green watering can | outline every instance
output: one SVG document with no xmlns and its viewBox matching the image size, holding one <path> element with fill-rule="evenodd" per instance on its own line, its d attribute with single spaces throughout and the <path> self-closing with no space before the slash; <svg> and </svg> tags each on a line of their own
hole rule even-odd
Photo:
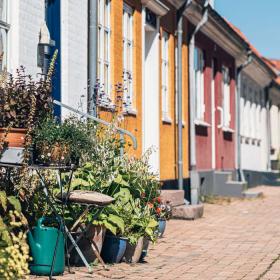
<svg viewBox="0 0 280 280">
<path fill-rule="evenodd" d="M 37 225 L 30 231 L 29 231 L 27 235 L 31 253 L 32 261 L 29 265 L 30 273 L 36 275 L 50 275 L 51 273 L 52 262 L 53 264 L 53 268 L 52 275 L 58 275 L 64 273 L 65 263 L 65 254 L 64 250 L 65 246 L 65 242 L 63 233 L 61 229 L 61 221 L 50 218 L 42 217 L 37 221 Z M 44 226 L 43 223 L 47 221 L 48 222 L 56 222 L 60 228 L 50 227 Z M 56 250 L 56 255 L 55 252 L 55 247 L 57 247 Z"/>
</svg>

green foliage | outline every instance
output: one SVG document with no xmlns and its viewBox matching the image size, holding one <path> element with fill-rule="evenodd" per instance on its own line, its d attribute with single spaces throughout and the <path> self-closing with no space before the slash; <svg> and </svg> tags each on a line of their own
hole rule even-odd
<svg viewBox="0 0 280 280">
<path fill-rule="evenodd" d="M 90 136 L 90 131 L 95 127 L 90 123 L 84 122 L 74 117 L 70 117 L 61 122 L 52 117 L 49 117 L 40 123 L 34 134 L 34 143 L 38 161 L 45 163 L 62 163 L 66 164 L 71 163 L 77 163 L 79 159 L 90 151 L 94 143 Z"/>
<path fill-rule="evenodd" d="M 24 279 L 29 272 L 28 268 L 29 254 L 29 248 L 26 241 L 26 237 L 25 233 L 27 222 L 25 218 L 21 212 L 21 206 L 19 201 L 15 197 L 11 196 L 7 197 L 4 191 L 1 191 L 0 194 L 0 278 L 9 280 L 10 279 Z"/>
<path fill-rule="evenodd" d="M 151 151 L 148 151 L 142 158 L 135 158 L 126 154 L 121 156 L 119 151 L 121 146 L 119 139 L 115 136 L 114 125 L 106 129 L 99 127 L 94 131 L 93 139 L 96 139 L 87 162 L 74 173 L 74 178 L 70 189 L 92 190 L 114 197 L 115 201 L 109 206 L 105 208 L 97 218 L 91 212 L 87 216 L 87 221 L 95 224 L 104 226 L 115 235 L 122 236 L 128 238 L 129 242 L 135 244 L 140 236 L 147 236 L 154 242 L 156 237 L 155 233 L 158 225 L 156 218 L 157 218 L 155 211 L 149 207 L 155 198 L 159 196 L 159 192 L 160 184 L 157 176 L 150 171 L 148 160 Z"/>
<path fill-rule="evenodd" d="M 35 127 L 44 117 L 52 112 L 52 104 L 51 106 L 52 98 L 51 94 L 52 82 L 52 78 L 54 71 L 54 66 L 57 56 L 57 50 L 53 57 L 46 80 L 44 76 L 42 76 L 37 81 L 33 80 L 32 76 L 27 74 L 23 65 L 17 70 L 16 77 L 4 71 L 1 75 L 0 80 L 0 127 L 7 127 L 11 126 L 17 128 L 28 128 L 29 124 L 29 118 L 32 111 L 34 114 L 32 121 Z"/>
</svg>

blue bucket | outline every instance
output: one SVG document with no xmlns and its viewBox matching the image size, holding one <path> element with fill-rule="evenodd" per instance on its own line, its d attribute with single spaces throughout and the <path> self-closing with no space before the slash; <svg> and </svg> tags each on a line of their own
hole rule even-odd
<svg viewBox="0 0 280 280">
<path fill-rule="evenodd" d="M 127 243 L 127 239 L 122 238 L 111 235 L 106 235 L 103 245 L 101 255 L 105 263 L 119 263 L 122 259 L 125 252 Z"/>
<path fill-rule="evenodd" d="M 158 226 L 158 236 L 160 239 L 163 235 L 166 228 L 166 220 L 164 219 L 159 219 L 158 221 L 159 225 Z"/>
</svg>

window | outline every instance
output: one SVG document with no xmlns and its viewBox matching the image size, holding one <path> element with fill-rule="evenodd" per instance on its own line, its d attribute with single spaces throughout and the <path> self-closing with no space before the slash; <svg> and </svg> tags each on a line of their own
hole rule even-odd
<svg viewBox="0 0 280 280">
<path fill-rule="evenodd" d="M 228 68 L 224 66 L 222 68 L 222 82 L 223 100 L 223 126 L 227 128 L 231 127 L 230 126 L 231 117 L 230 110 L 230 79 L 229 68 Z"/>
<path fill-rule="evenodd" d="M 178 45 L 176 40 L 175 53 L 175 111 L 176 119 L 176 123 L 178 123 Z"/>
<path fill-rule="evenodd" d="M 248 94 L 249 94 L 249 91 L 247 87 L 246 95 L 245 112 L 245 117 L 244 119 L 245 123 L 244 136 L 249 137 L 250 137 L 250 111 L 251 103 L 250 98 Z M 242 123 L 242 120 L 241 121 Z"/>
<path fill-rule="evenodd" d="M 202 50 L 198 48 L 195 48 L 194 55 L 194 60 L 195 80 L 195 86 L 196 106 L 196 119 L 199 120 L 204 121 L 205 106 L 204 101 L 204 54 Z"/>
<path fill-rule="evenodd" d="M 251 93 L 253 94 L 252 99 L 251 109 L 252 123 L 252 132 L 251 137 L 254 139 L 258 138 L 257 137 L 257 120 L 256 111 L 257 113 L 256 106 L 257 108 L 256 103 L 256 92 L 254 91 Z"/>
<path fill-rule="evenodd" d="M 256 122 L 257 122 L 256 124 L 257 128 L 256 126 L 257 131 L 256 133 L 256 137 L 259 141 L 261 138 L 261 90 L 259 90 L 256 92 L 257 96 L 257 100 L 256 117 Z"/>
<path fill-rule="evenodd" d="M 109 97 L 110 85 L 110 0 L 98 0 L 98 65 L 97 69 L 99 81 L 102 88 L 103 88 L 104 94 L 102 97 L 102 102 L 109 102 L 110 96 Z"/>
<path fill-rule="evenodd" d="M 162 64 L 162 76 L 161 80 L 162 98 L 162 114 L 163 120 L 168 120 L 170 119 L 169 112 L 169 80 L 168 82 L 169 76 L 169 54 L 168 56 L 169 49 L 168 44 L 169 38 L 169 34 L 165 32 L 163 32 L 162 37 L 162 48 L 161 52 Z"/>
<path fill-rule="evenodd" d="M 0 71 L 2 71 L 7 65 L 7 34 L 9 29 L 9 25 L 7 23 L 7 1 L 5 0 L 0 0 Z"/>
<path fill-rule="evenodd" d="M 246 87 L 245 82 L 243 79 L 242 93 L 240 97 L 240 132 L 242 136 L 245 136 L 247 123 L 246 112 Z"/>
<path fill-rule="evenodd" d="M 123 16 L 123 70 L 124 92 L 124 97 L 125 107 L 128 109 L 132 109 L 134 101 L 133 90 L 133 11 L 131 7 L 124 3 Z"/>
</svg>

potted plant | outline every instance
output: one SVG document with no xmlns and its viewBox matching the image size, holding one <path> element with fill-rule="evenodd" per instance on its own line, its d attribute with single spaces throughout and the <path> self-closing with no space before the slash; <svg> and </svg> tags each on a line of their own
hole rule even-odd
<svg viewBox="0 0 280 280">
<path fill-rule="evenodd" d="M 126 250 L 124 256 L 124 261 L 131 263 L 138 263 L 142 254 L 144 242 L 144 238 L 154 241 L 156 240 L 156 231 L 158 224 L 153 214 L 149 207 L 141 207 L 140 199 L 136 199 L 131 201 L 131 207 L 132 205 L 130 220 L 126 223 L 128 224 L 125 229 L 124 235 L 128 237 L 128 242 Z"/>
<path fill-rule="evenodd" d="M 140 158 L 131 157 L 127 155 L 119 156 L 119 143 L 110 132 L 105 131 L 101 135 L 101 139 L 96 137 L 96 144 L 93 149 L 92 156 L 92 160 L 86 163 L 75 172 L 75 178 L 72 183 L 72 188 L 76 189 L 93 190 L 112 196 L 116 199 L 114 204 L 104 210 L 94 223 L 105 226 L 107 230 L 105 241 L 106 244 L 109 239 L 117 239 L 125 237 L 127 240 L 125 261 L 134 262 L 138 261 L 143 249 L 142 243 L 147 244 L 147 240 L 155 241 L 156 237 L 155 234 L 158 224 L 154 211 L 148 206 L 148 202 L 153 201 L 154 198 L 159 196 L 159 185 L 158 178 L 150 172 L 148 162 L 147 164 L 148 154 Z M 116 225 L 112 225 L 108 214 L 115 215 L 121 218 L 125 226 L 123 232 L 116 230 Z M 105 248 L 101 251 L 104 255 Z"/>
<path fill-rule="evenodd" d="M 160 197 L 155 197 L 157 198 L 154 198 L 152 203 L 149 203 L 150 208 L 153 209 L 158 221 L 158 236 L 159 238 L 163 237 L 166 227 L 166 221 L 170 219 L 172 216 L 172 208 L 170 204 L 171 203 L 163 203 Z"/>
<path fill-rule="evenodd" d="M 149 152 L 140 158 L 135 158 L 125 154 L 121 156 L 120 151 L 121 144 L 115 133 L 114 123 L 111 127 L 106 128 L 99 126 L 92 132 L 91 137 L 95 140 L 95 144 L 92 148 L 87 159 L 88 161 L 75 171 L 71 189 L 86 190 L 97 191 L 115 198 L 114 203 L 104 209 L 100 215 L 93 219 L 95 213 L 90 211 L 87 215 L 85 223 L 92 223 L 96 226 L 104 226 L 106 229 L 106 234 L 101 254 L 106 262 L 118 262 L 126 247 L 127 248 L 125 260 L 129 262 L 133 262 L 138 261 L 143 249 L 142 243 L 146 238 L 155 242 L 156 238 L 155 234 L 158 224 L 155 214 L 149 207 L 147 203 L 159 196 L 159 190 L 160 184 L 157 176 L 150 171 L 148 162 Z"/>
<path fill-rule="evenodd" d="M 101 252 L 104 261 L 110 263 L 119 263 L 123 256 L 125 249 L 126 249 L 127 239 L 123 237 L 124 227 L 124 223 L 123 219 L 119 216 L 117 211 L 112 207 L 108 205 L 96 219 L 89 215 L 87 222 L 91 224 L 91 229 L 96 233 L 100 232 L 102 234 L 102 238 L 99 238 L 99 252 Z M 88 249 L 90 255 L 90 259 L 95 259 L 94 255 L 93 257 L 94 252 Z M 91 237 L 96 239 L 99 237 L 96 234 Z M 95 242 L 98 240 L 94 240 Z"/>
<path fill-rule="evenodd" d="M 115 201 L 114 203 L 104 209 L 103 213 L 96 219 L 98 220 L 92 223 L 96 224 L 103 225 L 107 228 L 107 232 L 105 238 L 101 254 L 105 262 L 112 263 L 119 263 L 122 259 L 126 249 L 127 243 L 127 238 L 124 234 L 126 225 L 124 220 L 130 215 L 130 209 L 129 204 L 130 194 L 128 190 L 123 189 L 114 195 Z"/>
<path fill-rule="evenodd" d="M 90 138 L 88 132 L 89 129 L 87 124 L 80 120 L 74 117 L 70 117 L 61 122 L 51 116 L 44 119 L 35 130 L 33 143 L 35 151 L 35 161 L 40 164 L 49 165 L 62 165 L 77 164 L 79 160 L 94 144 Z"/>
<path fill-rule="evenodd" d="M 32 131 L 42 119 L 52 111 L 52 99 L 51 95 L 52 83 L 52 78 L 54 71 L 55 62 L 57 57 L 57 50 L 53 56 L 48 73 L 46 77 L 42 76 L 37 81 L 33 80 L 31 76 L 26 74 L 24 66 L 22 66 L 18 69 L 15 76 L 6 72 L 3 72 L 0 78 L 0 145 L 1 151 L 4 147 L 8 148 L 12 147 L 21 148 L 30 148 L 32 133 Z"/>
</svg>

